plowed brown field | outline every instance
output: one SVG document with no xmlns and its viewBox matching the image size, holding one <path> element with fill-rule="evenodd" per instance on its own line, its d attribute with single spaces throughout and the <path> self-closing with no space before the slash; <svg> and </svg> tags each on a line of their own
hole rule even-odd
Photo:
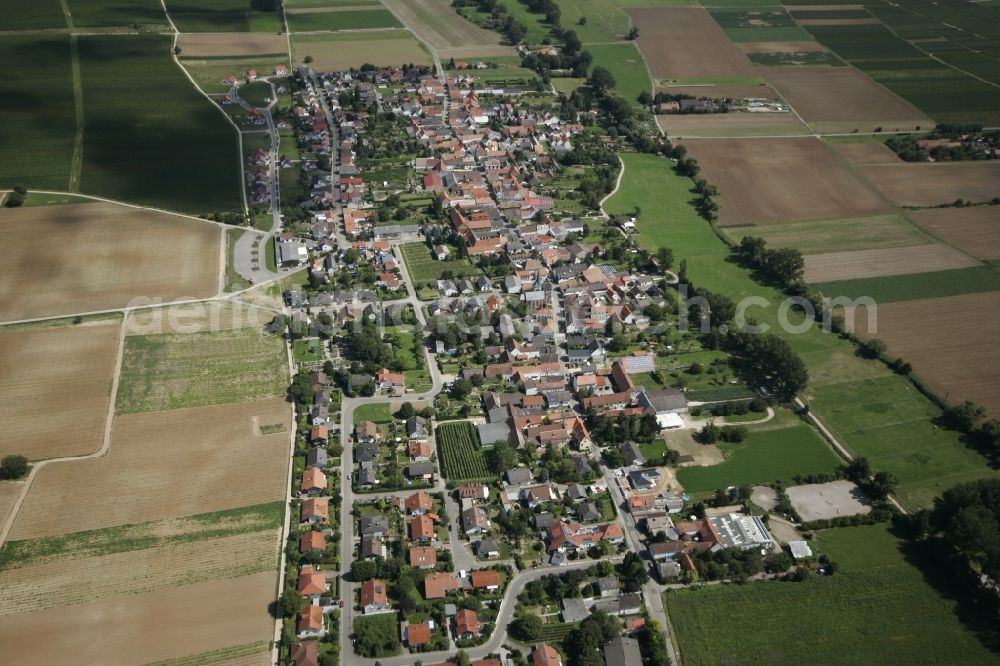
<svg viewBox="0 0 1000 666">
<path fill-rule="evenodd" d="M 887 343 L 890 355 L 901 357 L 912 364 L 916 373 L 936 391 L 953 403 L 968 399 L 986 407 L 991 417 L 1000 416 L 1000 366 L 995 332 L 1000 329 L 1000 291 L 949 297 L 882 304 L 877 308 L 877 336 Z M 857 312 L 856 330 L 867 331 L 867 312 L 861 307 Z"/>
<path fill-rule="evenodd" d="M 670 7 L 631 9 L 625 10 L 632 18 L 633 25 L 640 26 L 639 47 L 654 79 L 679 79 L 725 77 L 755 77 L 755 71 L 746 56 L 728 38 L 706 10 L 700 8 Z"/>
<path fill-rule="evenodd" d="M 946 242 L 982 260 L 1000 259 L 1000 206 L 982 206 L 969 208 L 948 208 L 913 211 L 909 214 L 916 224 Z"/>
<path fill-rule="evenodd" d="M 83 323 L 75 326 L 30 329 L 0 333 L 0 436 L 0 456 L 16 453 L 33 460 L 93 453 L 101 447 L 107 416 L 120 332 L 120 320 L 110 319 Z"/>
<path fill-rule="evenodd" d="M 919 273 L 970 267 L 980 265 L 975 259 L 951 247 L 937 243 L 897 248 L 848 251 L 806 256 L 804 276 L 806 282 L 822 282 Z"/>
<path fill-rule="evenodd" d="M 272 635 L 274 624 L 266 609 L 276 593 L 276 573 L 272 571 L 244 577 L 213 581 L 136 595 L 127 595 L 79 605 L 53 608 L 0 618 L 0 639 L 4 646 L 3 662 L 14 664 L 100 664 L 104 666 L 133 666 L 267 640 Z"/>
<path fill-rule="evenodd" d="M 288 432 L 255 435 L 254 416 L 262 423 L 290 423 L 290 406 L 279 398 L 260 401 L 118 416 L 114 420 L 110 452 L 103 458 L 48 465 L 39 472 L 10 532 L 10 540 L 30 539 L 71 532 L 171 518 L 252 505 L 282 498 L 288 466 Z"/>
<path fill-rule="evenodd" d="M 719 187 L 721 203 L 720 220 L 723 226 L 733 226 L 813 219 L 842 218 L 877 214 L 889 211 L 891 206 L 840 162 L 827 145 L 814 138 L 780 138 L 776 139 L 718 139 L 690 140 L 684 144 L 701 165 L 701 176 Z"/>
<path fill-rule="evenodd" d="M 988 201 L 1000 195 L 1000 161 L 977 162 L 927 163 L 902 163 L 886 165 L 867 165 L 859 167 L 864 176 L 888 197 L 900 205 L 929 207 L 952 202 L 959 198 L 976 203 Z"/>
<path fill-rule="evenodd" d="M 218 292 L 221 235 L 218 226 L 172 215 L 107 203 L 82 204 L 3 209 L 0 213 L 0 231 L 5 238 L 4 261 L 0 263 L 0 320 L 8 321 L 124 307 L 138 297 L 167 301 L 184 298 L 202 298 L 214 295 Z"/>
</svg>

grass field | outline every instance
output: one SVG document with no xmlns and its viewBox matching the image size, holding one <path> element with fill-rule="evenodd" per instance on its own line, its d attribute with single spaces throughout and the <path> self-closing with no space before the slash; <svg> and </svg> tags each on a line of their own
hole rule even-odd
<svg viewBox="0 0 1000 666">
<path fill-rule="evenodd" d="M 799 424 L 776 429 L 749 425 L 750 433 L 745 441 L 739 444 L 720 444 L 719 448 L 726 454 L 727 460 L 720 464 L 707 467 L 684 467 L 677 471 L 678 482 L 691 494 L 710 494 L 716 490 L 734 485 L 739 486 L 791 480 L 795 476 L 831 472 L 842 462 L 810 425 Z"/>
<path fill-rule="evenodd" d="M 635 103 L 638 95 L 644 91 L 651 94 L 652 88 L 652 83 L 640 54 L 633 42 L 619 44 L 612 44 L 590 45 L 585 48 L 592 54 L 594 65 L 600 65 L 606 67 L 612 74 L 616 82 L 615 91 L 630 102 Z"/>
<path fill-rule="evenodd" d="M 0 160 L 0 186 L 8 188 L 18 185 L 41 189 L 66 190 L 69 182 L 76 124 L 73 86 L 70 63 L 70 44 L 67 35 L 34 34 L 29 36 L 0 36 L 0 58 L 12 65 L 0 81 L 0 95 L 5 101 L 0 107 L 0 123 L 4 128 L 4 153 L 14 159 Z M 53 1 L 59 16 L 58 27 L 65 27 L 57 2 Z M 40 10 L 47 2 L 30 5 Z M 43 119 L 38 112 L 43 104 L 45 110 Z M 1 25 L 14 25 L 14 22 L 0 21 Z M 45 15 L 39 12 L 39 21 Z"/>
<path fill-rule="evenodd" d="M 230 75 L 240 79 L 247 70 L 254 69 L 259 73 L 271 73 L 276 64 L 287 64 L 287 56 L 282 57 L 226 58 L 219 58 L 183 59 L 182 64 L 203 91 L 209 94 L 223 94 L 228 92 L 229 87 L 223 83 Z"/>
<path fill-rule="evenodd" d="M 973 268 L 981 265 L 977 260 L 956 249 L 941 243 L 927 243 L 918 245 L 897 248 L 856 250 L 805 256 L 804 280 L 810 284 L 848 278 L 853 279 L 873 278 L 927 272 L 937 272 Z"/>
<path fill-rule="evenodd" d="M 5 426 L 0 436 L 0 455 L 21 454 L 32 460 L 93 453 L 101 447 L 115 365 L 120 325 L 117 318 L 72 326 L 5 332 L 0 332 L 0 367 L 4 368 L 3 380 L 0 384 L 0 416 Z"/>
<path fill-rule="evenodd" d="M 274 97 L 274 92 L 269 83 L 262 81 L 256 81 L 239 86 L 239 97 L 254 107 L 266 107 Z"/>
<path fill-rule="evenodd" d="M 442 468 L 442 475 L 447 479 L 453 481 L 490 478 L 494 477 L 487 468 L 485 457 L 479 442 L 477 432 L 470 422 L 444 423 L 437 428 L 436 436 Z"/>
<path fill-rule="evenodd" d="M 59 0 L 41 0 L 29 4 L 19 3 L 0 3 L 0 25 L 4 25 L 4 30 L 36 30 L 60 28 L 65 29 L 66 24 Z"/>
<path fill-rule="evenodd" d="M 0 265 L 0 320 L 13 320 L 124 307 L 141 298 L 146 305 L 156 298 L 164 302 L 182 298 L 203 298 L 217 293 L 221 237 L 219 227 L 166 214 L 106 203 L 0 209 L 0 229 L 5 233 L 8 260 Z"/>
<path fill-rule="evenodd" d="M 376 32 L 354 33 L 343 32 L 330 34 L 302 35 L 291 35 L 293 64 L 301 63 L 307 55 L 313 58 L 312 66 L 319 71 L 334 71 L 360 67 L 367 63 L 384 66 L 388 65 L 415 64 L 431 65 L 432 59 L 410 32 L 403 30 L 389 30 Z"/>
<path fill-rule="evenodd" d="M 622 4 L 607 0 L 556 0 L 561 12 L 561 26 L 574 30 L 583 43 L 602 43 L 622 40 L 631 28 L 630 18 L 620 7 L 640 6 L 640 4 Z M 586 25 L 579 25 L 580 17 L 586 17 Z"/>
<path fill-rule="evenodd" d="M 281 397 L 261 401 L 115 416 L 109 453 L 104 457 L 45 467 L 39 471 L 11 531 L 10 539 L 16 541 L 177 518 L 273 502 L 282 499 L 288 464 L 288 432 L 259 434 L 259 426 L 290 422 L 290 408 Z"/>
<path fill-rule="evenodd" d="M 134 24 L 165 29 L 167 25 L 167 20 L 159 0 L 69 0 L 68 4 L 72 15 L 73 23 L 75 28 L 130 26 Z"/>
<path fill-rule="evenodd" d="M 448 0 L 385 0 L 384 5 L 390 9 L 425 41 L 435 48 L 443 50 L 473 48 L 496 48 L 502 39 L 499 33 L 485 29 L 466 19 L 453 8 Z"/>
<path fill-rule="evenodd" d="M 666 593 L 666 602 L 686 664 L 714 664 L 730 662 L 761 664 L 798 664 L 822 654 L 829 663 L 993 663 L 996 659 L 956 617 L 954 602 L 934 588 L 937 584 L 948 590 L 948 583 L 911 565 L 904 554 L 910 548 L 881 526 L 834 529 L 817 534 L 813 547 L 829 554 L 841 567 L 833 577 L 818 576 L 802 583 L 763 582 L 744 585 L 725 585 Z M 746 628 L 731 620 L 735 608 L 754 619 L 753 640 L 747 640 Z"/>
<path fill-rule="evenodd" d="M 251 11 L 248 3 L 241 0 L 165 0 L 167 9 L 179 32 L 281 32 L 281 23 L 277 12 L 261 12 Z"/>
<path fill-rule="evenodd" d="M 354 414 L 354 422 L 357 423 L 363 421 L 371 421 L 377 423 L 389 423 L 392 419 L 389 403 L 381 403 L 362 405 L 356 408 Z"/>
<path fill-rule="evenodd" d="M 255 400 L 282 394 L 287 386 L 286 358 L 281 340 L 249 328 L 216 332 L 131 336 L 127 338 L 118 394 L 117 412 L 123 414 Z"/>
<path fill-rule="evenodd" d="M 828 384 L 813 387 L 806 393 L 812 410 L 857 454 L 871 458 L 875 468 L 893 472 L 900 480 L 900 500 L 908 507 L 928 506 L 934 495 L 957 482 L 990 475 L 986 459 L 964 445 L 956 433 L 939 429 L 930 422 L 941 411 L 905 379 L 892 374 L 878 362 L 854 360 L 854 346 L 814 327 L 802 334 L 784 333 L 777 322 L 776 309 L 784 296 L 751 280 L 747 272 L 725 259 L 729 251 L 687 203 L 691 199 L 689 179 L 678 177 L 669 169 L 670 161 L 646 155 L 622 154 L 627 170 L 620 189 L 604 206 L 609 214 L 625 214 L 640 205 L 638 242 L 646 247 L 671 246 L 677 261 L 687 259 L 690 279 L 697 285 L 737 300 L 749 296 L 763 296 L 771 305 L 750 309 L 747 315 L 772 327 L 771 331 L 785 336 L 794 351 L 802 355 L 810 372 L 822 373 Z M 873 432 L 874 423 L 860 429 L 847 419 L 851 414 L 872 414 L 883 427 Z M 849 363 L 831 366 L 832 360 L 851 359 Z M 885 416 L 900 409 L 902 417 Z"/>
<path fill-rule="evenodd" d="M 905 301 L 1000 290 L 1000 273 L 994 267 L 981 266 L 943 271 L 889 276 L 819 283 L 812 286 L 828 296 L 847 296 L 853 299 L 868 295 L 878 303 Z"/>
<path fill-rule="evenodd" d="M 81 190 L 117 199 L 188 212 L 207 212 L 241 207 L 237 143 L 234 131 L 214 106 L 197 93 L 169 56 L 170 37 L 148 36 L 86 36 L 79 39 L 80 64 L 83 80 L 85 117 Z"/>
<path fill-rule="evenodd" d="M 290 32 L 296 32 L 358 30 L 402 27 L 401 23 L 388 11 L 384 9 L 360 9 L 351 11 L 294 13 L 288 13 L 287 18 Z"/>
<path fill-rule="evenodd" d="M 411 243 L 402 245 L 402 252 L 411 279 L 418 286 L 431 281 L 440 280 L 443 272 L 450 271 L 457 277 L 472 275 L 478 275 L 481 271 L 471 263 L 469 259 L 455 259 L 443 261 L 436 260 L 431 253 L 430 249 L 424 243 Z"/>
</svg>

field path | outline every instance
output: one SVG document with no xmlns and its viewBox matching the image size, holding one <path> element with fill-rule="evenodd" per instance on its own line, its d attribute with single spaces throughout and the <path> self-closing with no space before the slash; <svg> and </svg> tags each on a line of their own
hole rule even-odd
<svg viewBox="0 0 1000 666">
<path fill-rule="evenodd" d="M 619 154 L 617 157 L 620 165 L 620 169 L 616 181 L 614 189 L 599 201 L 599 211 L 604 219 L 610 219 L 610 216 L 605 211 L 603 206 L 606 201 L 616 194 L 621 184 L 625 171 L 625 165 Z"/>
<path fill-rule="evenodd" d="M 392 14 L 431 54 L 434 63 L 435 71 L 437 77 L 443 85 L 447 80 L 442 66 L 438 49 L 425 40 L 394 8 L 387 4 L 383 3 L 382 6 Z"/>
<path fill-rule="evenodd" d="M 35 478 L 40 469 L 49 464 L 84 460 L 103 457 L 107 454 L 110 449 L 112 426 L 121 370 L 123 361 L 125 336 L 128 314 L 123 317 L 120 326 L 118 343 L 110 397 L 101 447 L 95 452 L 87 455 L 53 458 L 33 463 L 28 476 L 25 480 L 18 496 L 12 506 L 5 522 L 0 530 L 0 548 L 5 543 L 7 538 Z"/>
<path fill-rule="evenodd" d="M 79 59 L 78 42 L 78 36 L 75 32 L 71 11 L 66 0 L 59 0 L 63 12 L 69 34 L 70 46 L 72 79 L 73 85 L 76 128 L 74 138 L 74 144 L 68 188 L 69 192 L 79 192 L 83 153 L 83 134 L 85 123 L 82 82 Z"/>
</svg>

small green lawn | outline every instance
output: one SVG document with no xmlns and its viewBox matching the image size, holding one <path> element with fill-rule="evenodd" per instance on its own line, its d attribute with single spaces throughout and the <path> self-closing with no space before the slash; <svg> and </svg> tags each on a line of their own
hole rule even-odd
<svg viewBox="0 0 1000 666">
<path fill-rule="evenodd" d="M 271 236 L 266 243 L 266 266 L 269 271 L 277 273 L 275 237 Z"/>
<path fill-rule="evenodd" d="M 323 341 L 318 338 L 310 338 L 306 339 L 295 340 L 293 344 L 293 355 L 297 363 L 316 363 L 321 362 L 324 358 Z"/>
<path fill-rule="evenodd" d="M 238 91 L 239 97 L 255 108 L 260 108 L 267 107 L 273 98 L 273 91 L 269 83 L 265 81 L 253 81 L 239 87 Z"/>
<path fill-rule="evenodd" d="M 362 405 L 356 408 L 354 414 L 354 422 L 357 423 L 361 421 L 371 421 L 377 423 L 389 423 L 392 419 L 388 402 L 364 405 Z"/>
</svg>

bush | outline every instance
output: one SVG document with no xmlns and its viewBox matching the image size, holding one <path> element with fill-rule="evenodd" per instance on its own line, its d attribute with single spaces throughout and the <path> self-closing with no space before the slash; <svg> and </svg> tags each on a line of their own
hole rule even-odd
<svg viewBox="0 0 1000 666">
<path fill-rule="evenodd" d="M 24 477 L 30 469 L 30 465 L 26 457 L 15 454 L 4 457 L 0 463 L 0 479 L 9 480 L 14 480 Z"/>
</svg>

